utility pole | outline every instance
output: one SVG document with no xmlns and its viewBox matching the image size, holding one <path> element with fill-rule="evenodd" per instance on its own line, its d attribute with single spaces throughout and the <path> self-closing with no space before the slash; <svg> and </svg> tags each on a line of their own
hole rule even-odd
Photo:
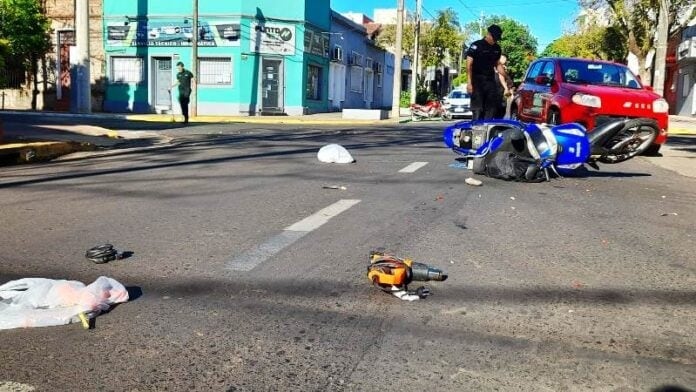
<svg viewBox="0 0 696 392">
<path fill-rule="evenodd" d="M 666 55 L 668 42 L 669 16 L 670 0 L 658 0 L 659 8 L 657 28 L 655 60 L 653 64 L 654 70 L 653 88 L 654 92 L 664 97 L 664 89 L 666 66 Z"/>
<path fill-rule="evenodd" d="M 192 80 L 190 104 L 190 117 L 197 117 L 197 87 L 199 74 L 198 73 L 198 42 L 199 36 L 198 13 L 198 0 L 193 0 L 193 18 L 192 47 L 192 57 L 191 68 L 194 74 L 194 79 Z"/>
<path fill-rule="evenodd" d="M 483 37 L 483 31 L 484 15 L 482 10 L 480 13 L 480 23 L 479 21 L 480 33 L 481 37 Z"/>
<path fill-rule="evenodd" d="M 72 75 L 74 76 L 75 99 L 71 106 L 72 112 L 79 113 L 91 113 L 91 96 L 90 57 L 89 34 L 89 4 L 88 0 L 76 0 L 75 5 L 75 33 L 77 58 L 75 62 Z"/>
<path fill-rule="evenodd" d="M 412 64 L 412 78 L 410 99 L 410 103 L 413 104 L 416 102 L 417 89 L 418 77 L 420 74 L 420 51 L 419 44 L 420 30 L 421 16 L 422 0 L 416 0 L 415 27 L 414 54 Z"/>
<path fill-rule="evenodd" d="M 397 0 L 398 2 L 397 10 L 396 41 L 394 69 L 393 97 L 392 108 L 392 117 L 398 121 L 400 117 L 400 104 L 401 82 L 402 71 L 401 67 L 402 63 L 402 48 L 403 28 L 404 0 Z"/>
</svg>

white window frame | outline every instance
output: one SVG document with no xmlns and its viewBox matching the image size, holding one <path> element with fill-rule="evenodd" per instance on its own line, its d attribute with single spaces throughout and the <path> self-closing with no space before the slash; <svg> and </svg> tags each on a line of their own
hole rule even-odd
<svg viewBox="0 0 696 392">
<path fill-rule="evenodd" d="M 363 67 L 353 66 L 350 69 L 350 91 L 354 93 L 358 93 L 362 94 L 364 90 L 363 82 L 364 76 Z M 357 87 L 356 80 L 359 81 L 359 87 Z"/>
<path fill-rule="evenodd" d="M 197 79 L 197 84 L 201 86 L 212 87 L 233 87 L 234 83 L 234 77 L 233 60 L 231 57 L 223 56 L 206 56 L 198 58 L 198 71 L 199 75 L 194 75 Z M 204 70 L 204 65 L 211 65 L 214 63 L 221 63 L 224 68 L 228 63 L 230 67 L 226 70 L 225 68 L 218 70 L 220 74 L 214 72 L 206 73 Z M 216 76 L 220 77 L 220 81 L 213 81 Z"/>
<path fill-rule="evenodd" d="M 110 56 L 110 73 L 111 83 L 138 84 L 145 81 L 144 68 L 145 59 L 137 56 Z M 125 69 L 126 64 L 116 64 L 121 61 L 132 61 L 134 64 L 128 64 L 134 68 L 129 69 Z M 126 77 L 121 77 L 122 75 L 126 75 Z"/>
<path fill-rule="evenodd" d="M 351 54 L 351 58 L 352 60 L 350 65 L 356 67 L 362 67 L 364 58 L 362 54 L 358 53 L 359 52 L 352 51 Z"/>
</svg>

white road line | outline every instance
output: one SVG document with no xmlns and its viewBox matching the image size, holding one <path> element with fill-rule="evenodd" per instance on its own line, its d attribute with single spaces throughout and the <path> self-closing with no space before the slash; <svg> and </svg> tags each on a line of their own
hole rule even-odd
<svg viewBox="0 0 696 392">
<path fill-rule="evenodd" d="M 399 169 L 399 173 L 413 173 L 428 164 L 428 162 L 413 162 L 404 168 L 400 170 Z"/>
<path fill-rule="evenodd" d="M 343 212 L 360 202 L 362 200 L 348 199 L 343 199 L 296 223 L 284 229 L 287 231 L 301 231 L 308 232 L 312 231 L 326 223 L 333 217 Z"/>
<path fill-rule="evenodd" d="M 361 201 L 354 199 L 344 199 L 339 201 L 296 223 L 286 228 L 280 233 L 254 248 L 235 257 L 226 263 L 226 269 L 237 271 L 249 271 L 265 261 L 269 259 L 307 234 L 325 224 L 332 218 L 347 210 Z"/>
</svg>

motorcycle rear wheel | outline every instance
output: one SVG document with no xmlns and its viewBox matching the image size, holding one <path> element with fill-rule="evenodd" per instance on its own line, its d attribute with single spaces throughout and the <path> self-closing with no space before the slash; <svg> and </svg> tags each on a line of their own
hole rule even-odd
<svg viewBox="0 0 696 392">
<path fill-rule="evenodd" d="M 658 129 L 657 125 L 654 121 L 645 119 L 634 119 L 627 122 L 622 130 L 618 132 L 603 145 L 607 152 L 598 158 L 598 161 L 609 164 L 613 164 L 622 162 L 632 158 L 644 152 L 652 145 L 658 134 Z"/>
</svg>

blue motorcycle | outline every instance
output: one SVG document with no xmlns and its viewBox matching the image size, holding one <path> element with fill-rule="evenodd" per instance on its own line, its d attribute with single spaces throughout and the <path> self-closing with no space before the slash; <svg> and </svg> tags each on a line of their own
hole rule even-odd
<svg viewBox="0 0 696 392">
<path fill-rule="evenodd" d="M 612 164 L 622 162 L 641 154 L 651 146 L 658 134 L 659 128 L 654 120 L 646 118 L 610 120 L 589 132 L 580 124 L 571 123 L 552 126 L 545 124 L 529 124 L 511 120 L 490 120 L 460 122 L 445 129 L 443 136 L 445 144 L 456 153 L 462 156 L 469 164 L 474 173 L 486 175 L 490 177 L 521 181 L 541 181 L 550 179 L 550 171 L 561 177 L 561 173 L 571 172 L 586 164 L 599 170 L 598 162 Z"/>
</svg>

